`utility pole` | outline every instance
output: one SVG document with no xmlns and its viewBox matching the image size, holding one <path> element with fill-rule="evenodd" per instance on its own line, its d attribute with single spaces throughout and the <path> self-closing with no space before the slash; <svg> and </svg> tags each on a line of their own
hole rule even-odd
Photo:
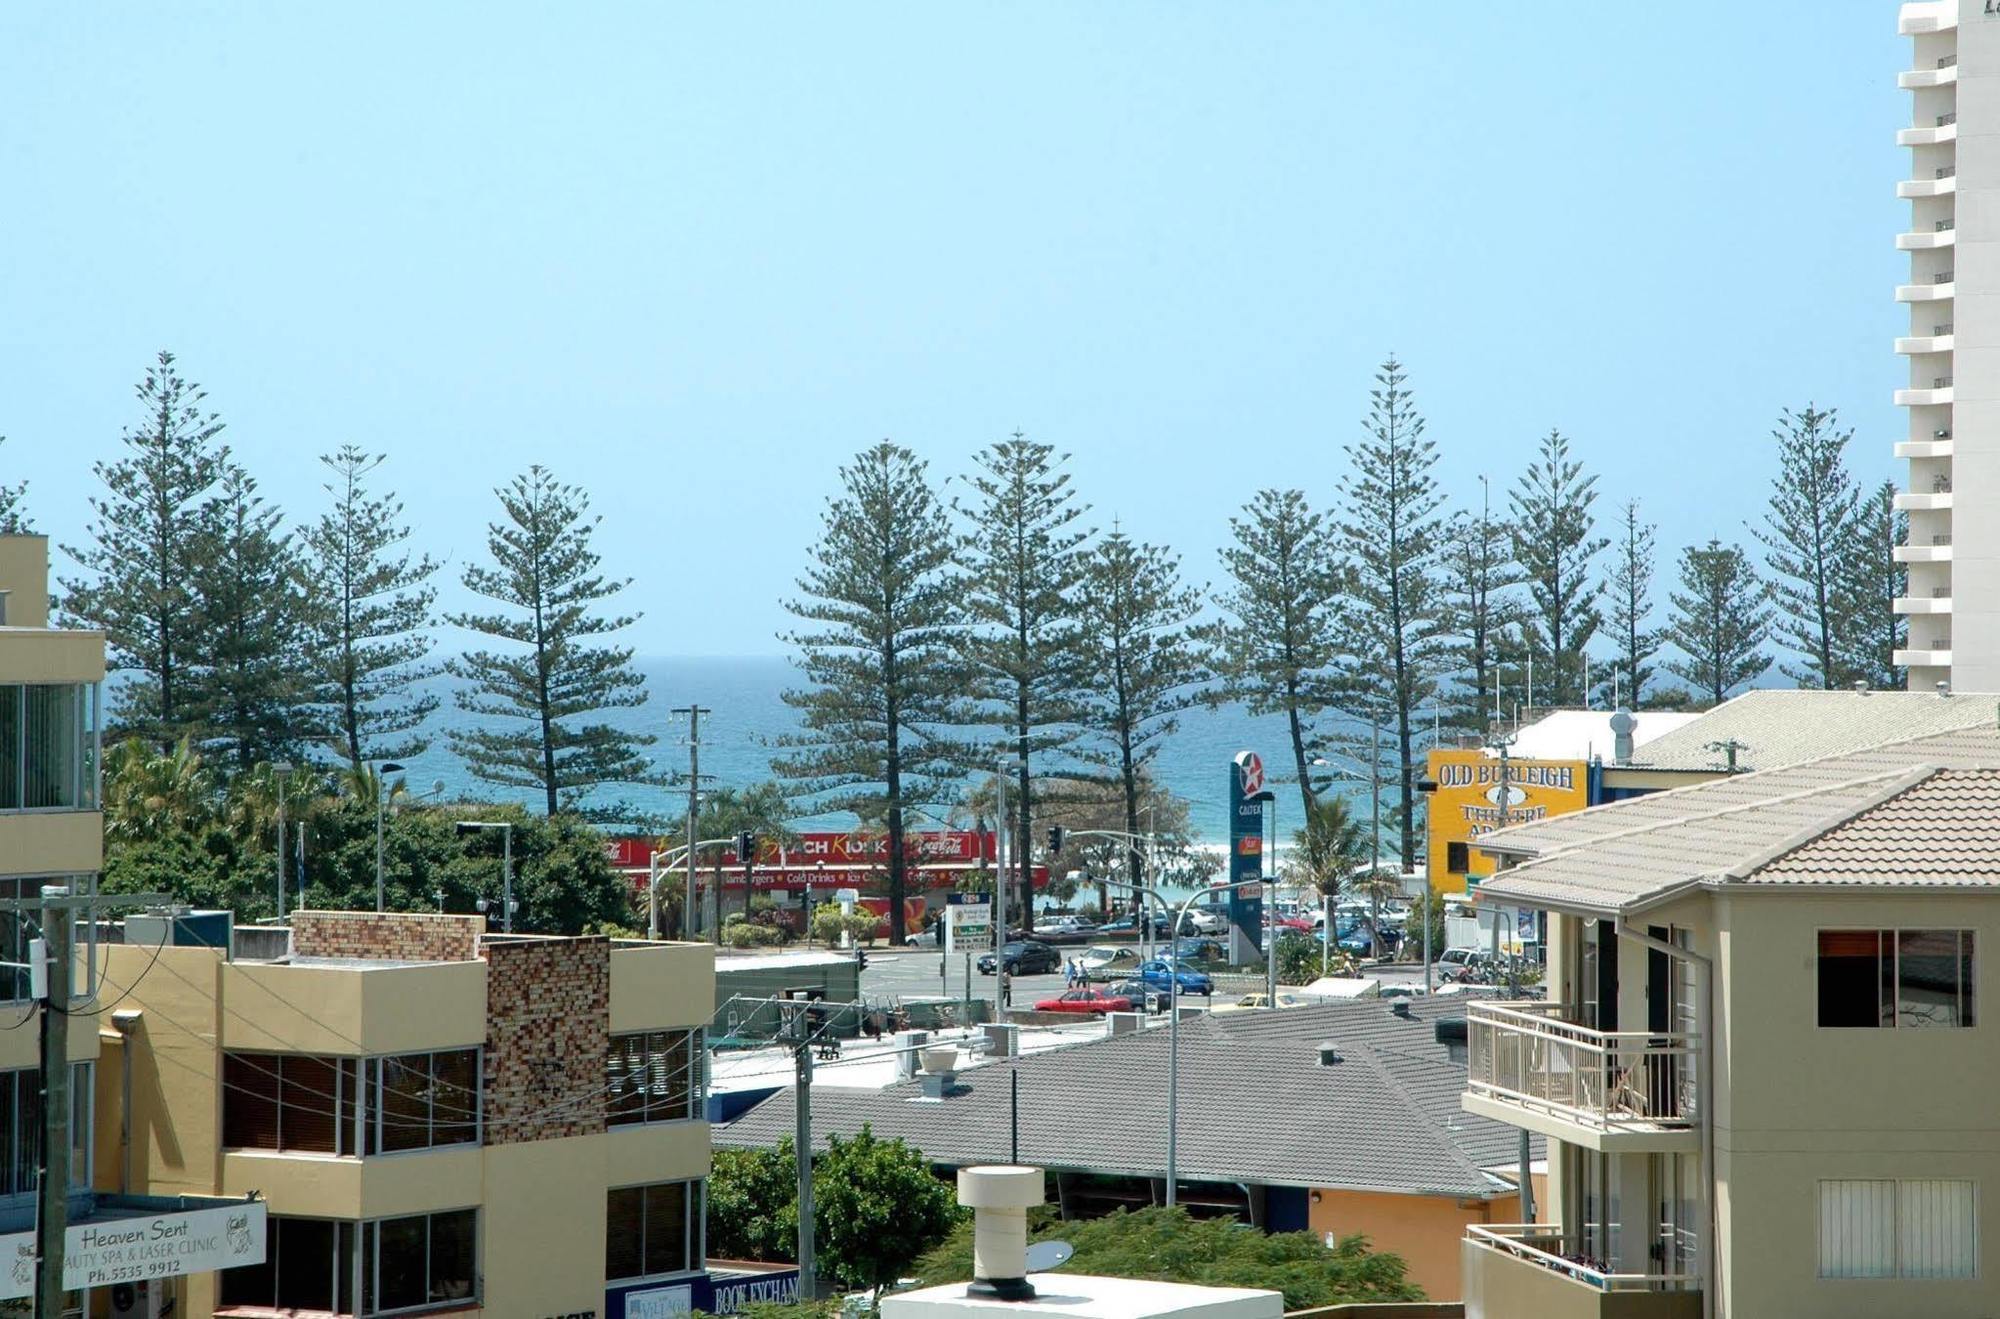
<svg viewBox="0 0 2000 1319">
<path fill-rule="evenodd" d="M 689 754 L 687 828 L 687 886 L 684 916 L 688 934 L 698 931 L 702 922 L 696 912 L 696 879 L 697 835 L 701 777 L 699 770 L 699 721 L 702 715 L 713 712 L 692 702 L 689 706 L 672 709 L 672 715 L 687 717 L 689 726 L 686 742 Z"/>
<path fill-rule="evenodd" d="M 793 1044 L 795 1069 L 795 1162 L 797 1171 L 798 1231 L 796 1252 L 799 1271 L 799 1295 L 802 1302 L 810 1303 L 816 1295 L 816 1272 L 814 1254 L 815 1216 L 812 1179 L 813 1155 L 810 1103 L 813 1069 L 811 1017 L 807 1004 L 801 1001 L 791 1012 L 790 1032 Z"/>
<path fill-rule="evenodd" d="M 284 920 L 286 903 L 286 878 L 285 855 L 286 847 L 285 794 L 288 778 L 294 767 L 289 763 L 280 762 L 272 766 L 277 786 L 276 803 L 276 914 L 279 920 Z"/>
<path fill-rule="evenodd" d="M 170 900 L 166 894 L 113 895 L 77 894 L 68 885 L 44 885 L 39 898 L 0 901 L 0 914 L 23 914 L 38 909 L 42 937 L 31 941 L 29 960 L 31 992 L 41 1003 L 39 1034 L 42 1123 L 36 1226 L 35 1314 L 45 1316 L 62 1315 L 65 1292 L 64 1260 L 67 1229 L 71 1139 L 71 1077 L 68 1056 L 68 1031 L 71 1014 L 80 1004 L 73 998 L 73 931 L 79 913 L 94 921 L 101 908 L 162 905 Z"/>
</svg>

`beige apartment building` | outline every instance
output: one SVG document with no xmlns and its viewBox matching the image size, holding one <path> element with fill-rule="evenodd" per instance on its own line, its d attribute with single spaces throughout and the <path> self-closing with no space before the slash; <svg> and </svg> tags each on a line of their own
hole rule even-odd
<svg viewBox="0 0 2000 1319">
<path fill-rule="evenodd" d="M 288 953 L 266 961 L 232 956 L 227 948 L 132 940 L 108 949 L 107 988 L 137 1019 L 109 1030 L 97 1087 L 101 1148 L 99 1175 L 156 1194 L 261 1194 L 270 1212 L 266 1263 L 184 1280 L 176 1316 L 471 1314 L 635 1319 L 715 1306 L 702 1235 L 710 1139 L 703 1098 L 703 1029 L 713 1006 L 713 949 L 699 945 L 490 934 L 479 916 L 306 911 L 294 913 Z M 129 1112 L 129 1143 L 120 1146 L 119 1112 Z"/>
<path fill-rule="evenodd" d="M 32 535 L 0 535 L 0 899 L 35 898 L 45 885 L 91 886 L 102 863 L 102 817 L 98 799 L 98 701 L 105 668 L 103 634 L 49 628 L 47 539 Z M 25 970 L 0 968 L 0 1232 L 0 1237 L 33 1232 L 39 1137 L 38 1038 Z M 72 1031 L 67 1044 L 72 1070 L 72 1187 L 83 1194 L 91 1184 L 90 1106 L 99 1049 L 95 1031 Z M 26 917 L 0 912 L 0 962 L 25 963 L 33 927 Z M 28 1289 L 0 1273 L 0 1297 L 24 1298 Z M 76 1292 L 71 1313 L 80 1313 L 93 1298 Z"/>
<path fill-rule="evenodd" d="M 1468 1317 L 1671 1316 L 1976 1319 L 1996 1313 L 2000 1180 L 2000 1055 L 1981 990 L 2000 938 L 2000 726 L 1941 732 L 1807 763 L 1725 778 L 1495 833 L 1480 841 L 1504 866 L 1478 893 L 1480 903 L 1548 914 L 1547 999 L 1469 1005 L 1466 1111 L 1543 1134 L 1550 1141 L 1548 1201 L 1539 1227 L 1472 1226 L 1461 1248 Z"/>
<path fill-rule="evenodd" d="M 2000 688 L 2000 527 L 1978 514 L 2000 496 L 2000 249 L 2000 25 L 1983 0 L 1926 0 L 1901 6 L 1898 30 L 1911 39 L 1911 62 L 1897 80 L 1911 95 L 1911 119 L 1896 137 L 1910 151 L 1911 169 L 1896 191 L 1911 204 L 1909 227 L 1894 240 L 1909 257 L 1909 273 L 1894 295 L 1908 310 L 1907 330 L 1894 344 L 1908 362 L 1907 386 L 1895 392 L 1895 402 L 1907 410 L 1907 430 L 1895 453 L 1909 462 L 1908 486 L 1894 501 L 1910 517 L 1907 537 L 1895 556 L 1909 567 L 1908 593 L 1895 607 L 1908 616 L 1909 638 L 1896 663 L 1907 665 L 1909 687 L 1926 691 L 1943 681 L 1962 691 Z"/>
</svg>

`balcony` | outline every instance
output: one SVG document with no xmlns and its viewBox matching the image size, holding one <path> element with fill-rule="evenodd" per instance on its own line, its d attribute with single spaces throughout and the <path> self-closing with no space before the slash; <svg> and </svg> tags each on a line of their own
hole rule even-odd
<svg viewBox="0 0 2000 1319">
<path fill-rule="evenodd" d="M 1956 66 L 1955 61 L 1932 68 L 1914 69 L 1901 72 L 1898 76 L 1898 86 L 1906 91 L 1954 85 L 1956 81 Z"/>
<path fill-rule="evenodd" d="M 1954 142 L 1957 135 L 1957 126 L 1955 122 L 1900 129 L 1897 134 L 1897 146 L 1916 147 Z"/>
<path fill-rule="evenodd" d="M 1468 1319 L 1503 1319 L 1531 1315 L 1549 1319 L 1698 1319 L 1703 1310 L 1699 1276 L 1683 1274 L 1637 1274 L 1609 1272 L 1590 1262 L 1565 1256 L 1560 1236 L 1542 1225 L 1502 1226 L 1469 1226 L 1461 1245 L 1462 1274 Z"/>
<path fill-rule="evenodd" d="M 1914 36 L 1954 30 L 1958 24 L 1958 0 L 1915 0 L 1900 7 L 1898 21 L 1898 33 L 1904 36 Z"/>
<path fill-rule="evenodd" d="M 1897 510 L 1910 512 L 1948 510 L 1952 507 L 1953 494 L 1950 490 L 1940 491 L 1913 491 L 1897 492 L 1894 496 L 1894 506 Z"/>
<path fill-rule="evenodd" d="M 1924 545 L 1912 544 L 1896 546 L 1891 550 L 1894 561 L 1907 564 L 1914 563 L 1948 563 L 1952 561 L 1952 547 L 1948 542 L 1941 545 Z"/>
<path fill-rule="evenodd" d="M 1955 175 L 1947 173 L 1928 179 L 1914 179 L 1899 181 L 1897 185 L 1897 195 L 1900 199 L 1913 200 L 1953 195 L 1957 192 Z"/>
<path fill-rule="evenodd" d="M 1941 649 L 1909 648 L 1892 650 L 1892 663 L 1897 667 L 1916 669 L 1931 668 L 1949 668 L 1952 663 L 1952 655 L 1948 646 Z"/>
<path fill-rule="evenodd" d="M 1460 1103 L 1465 1111 L 1603 1152 L 1674 1152 L 1698 1150 L 1696 1074 L 1700 1052 L 1699 1036 L 1684 1032 L 1603 1032 L 1571 1023 L 1568 1007 L 1536 1002 L 1468 1003 L 1468 1088 Z"/>
<path fill-rule="evenodd" d="M 1935 378 L 1933 384 L 1925 388 L 1900 389 L 1894 392 L 1894 403 L 1898 406 L 1917 406 L 1950 405 L 1953 401 L 1953 388 L 1949 377 Z"/>
<path fill-rule="evenodd" d="M 1895 241 L 1896 248 L 1902 251 L 1933 250 L 1955 246 L 1955 228 L 1946 228 L 1927 231 L 1911 231 L 1898 234 Z"/>
<path fill-rule="evenodd" d="M 1930 282 L 1898 286 L 1896 290 L 1896 300 L 1904 303 L 1945 301 L 1954 298 L 1954 287 L 1950 272 L 1946 272 L 1941 281 L 1935 278 Z"/>
<path fill-rule="evenodd" d="M 1904 615 L 1949 615 L 1952 611 L 1952 599 L 1948 594 L 1943 596 L 1909 596 L 1895 598 L 1892 602 L 1893 613 Z"/>
<path fill-rule="evenodd" d="M 1897 354 L 1912 355 L 1953 351 L 1955 343 L 1955 334 L 1948 332 L 1926 336 L 1899 337 L 1894 341 Z"/>
</svg>

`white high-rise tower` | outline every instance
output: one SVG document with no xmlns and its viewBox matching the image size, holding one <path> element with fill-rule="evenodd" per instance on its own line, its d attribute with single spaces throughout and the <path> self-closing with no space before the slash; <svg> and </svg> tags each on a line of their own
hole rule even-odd
<svg viewBox="0 0 2000 1319">
<path fill-rule="evenodd" d="M 1898 144 L 1911 148 L 1911 168 L 1897 194 L 1911 202 L 1911 220 L 1896 246 L 1910 255 L 1910 273 L 1895 295 L 1909 310 L 1908 331 L 1894 346 L 1909 362 L 1908 385 L 1894 399 L 1908 411 L 1907 433 L 1895 452 L 1910 461 L 1908 486 L 1895 503 L 1909 515 L 1909 532 L 1895 556 L 1909 567 L 1907 594 L 1896 606 L 1909 622 L 1907 648 L 1897 653 L 1912 689 L 1926 690 L 1943 681 L 1962 691 L 2000 691 L 2000 519 L 1976 515 L 1976 510 L 2000 507 L 2000 15 L 1993 0 L 1928 0 L 1901 6 L 1898 30 L 1914 44 L 1911 66 L 1897 81 L 1912 94 L 1911 126 L 1898 132 Z"/>
</svg>

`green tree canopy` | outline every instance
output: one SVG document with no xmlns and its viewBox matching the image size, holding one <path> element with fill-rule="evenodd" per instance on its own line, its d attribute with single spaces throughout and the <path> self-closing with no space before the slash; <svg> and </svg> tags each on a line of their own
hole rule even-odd
<svg viewBox="0 0 2000 1319">
<path fill-rule="evenodd" d="M 199 733 L 200 672 L 208 652 L 199 593 L 214 523 L 214 491 L 228 465 L 228 449 L 217 440 L 224 427 L 218 413 L 203 410 L 206 392 L 177 373 L 174 355 L 163 350 L 136 389 L 144 419 L 122 434 L 123 457 L 93 467 L 104 491 L 93 498 L 88 543 L 66 550 L 84 570 L 83 577 L 63 582 L 65 609 L 76 622 L 108 633 L 111 667 L 130 675 L 114 689 L 113 718 L 166 750 L 187 733 Z"/>
<path fill-rule="evenodd" d="M 366 480 L 386 459 L 349 444 L 319 459 L 331 475 L 324 486 L 332 503 L 302 535 L 311 597 L 312 696 L 339 755 L 355 768 L 368 761 L 397 761 L 421 754 L 429 742 L 417 731 L 438 705 L 437 696 L 412 691 L 412 685 L 433 671 L 424 664 L 432 645 L 426 630 L 435 598 L 435 560 L 404 548 L 410 532 L 399 499 L 370 492 Z"/>
<path fill-rule="evenodd" d="M 1627 500 L 1615 529 L 1612 566 L 1604 587 L 1610 610 L 1610 630 L 1615 649 L 1611 665 L 1613 678 L 1605 685 L 1605 698 L 1613 707 L 1640 708 L 1655 670 L 1652 661 L 1662 641 L 1659 632 L 1647 625 L 1652 612 L 1652 585 L 1655 572 L 1655 526 L 1640 519 L 1638 500 Z"/>
<path fill-rule="evenodd" d="M 965 718 L 962 663 L 964 611 L 952 532 L 920 458 L 886 441 L 865 451 L 840 471 L 842 494 L 828 501 L 812 562 L 799 582 L 801 596 L 786 606 L 806 627 L 788 637 L 808 686 L 783 693 L 785 702 L 800 714 L 804 732 L 786 739 L 773 767 L 795 792 L 824 809 L 846 810 L 883 825 L 888 836 L 888 892 L 892 942 L 902 942 L 909 866 L 904 847 L 905 809 L 945 800 L 962 755 L 949 730 Z"/>
<path fill-rule="evenodd" d="M 1344 1303 L 1422 1300 L 1423 1292 L 1407 1279 L 1405 1262 L 1396 1254 L 1371 1251 L 1363 1237 L 1349 1236 L 1328 1247 L 1315 1232 L 1263 1233 L 1226 1218 L 1196 1219 L 1179 1207 L 1115 1212 L 1107 1217 L 1046 1225 L 1035 1238 L 1068 1240 L 1076 1252 L 1062 1271 L 1079 1274 L 1273 1290 L 1283 1293 L 1286 1312 Z M 972 1278 L 972 1236 L 969 1222 L 917 1262 L 915 1272 L 924 1285 L 938 1285 Z"/>
<path fill-rule="evenodd" d="M 1845 465 L 1845 449 L 1854 432 L 1839 429 L 1836 411 L 1808 403 L 1796 413 L 1785 409 L 1773 431 L 1779 461 L 1764 527 L 1752 531 L 1765 548 L 1771 598 L 1776 602 L 1777 641 L 1807 658 L 1803 666 L 1781 665 L 1782 672 L 1803 686 L 1829 689 L 1849 682 L 1844 659 L 1861 622 L 1851 617 L 1840 579 L 1849 560 L 1874 548 L 1861 542 L 1864 525 L 1860 492 Z"/>
<path fill-rule="evenodd" d="M 25 510 L 26 481 L 10 485 L 0 483 L 0 534 L 29 534 L 33 531 Z M 0 436 L 0 446 L 5 443 L 6 436 Z"/>
<path fill-rule="evenodd" d="M 252 477 L 233 463 L 225 463 L 196 570 L 201 630 L 206 639 L 206 662 L 196 682 L 198 718 L 211 747 L 240 773 L 258 764 L 302 755 L 304 727 L 297 715 L 308 691 L 301 640 L 307 611 L 300 560 L 276 508 L 265 504 Z"/>
<path fill-rule="evenodd" d="M 830 1135 L 827 1150 L 813 1158 L 814 1238 L 815 1259 L 821 1275 L 848 1290 L 875 1290 L 898 1280 L 924 1252 L 944 1241 L 967 1217 L 957 1204 L 953 1187 L 933 1173 L 920 1151 L 900 1140 L 880 1141 L 866 1125 L 851 1139 Z M 798 1228 L 794 1147 L 787 1138 L 774 1150 L 717 1151 L 709 1182 L 709 1250 L 714 1257 L 762 1260 L 795 1259 Z"/>
<path fill-rule="evenodd" d="M 1666 636 L 1687 658 L 1667 663 L 1668 670 L 1694 685 L 1697 698 L 1714 705 L 1767 670 L 1771 662 L 1764 650 L 1774 612 L 1767 604 L 1767 592 L 1742 548 L 1713 539 L 1704 547 L 1689 547 L 1683 551 L 1680 568 L 1680 589 L 1671 594 L 1672 612 Z"/>
<path fill-rule="evenodd" d="M 1593 507 L 1597 476 L 1585 473 L 1582 462 L 1570 456 L 1569 440 L 1553 429 L 1541 442 L 1539 455 L 1510 492 L 1514 555 L 1524 573 L 1531 604 L 1523 624 L 1529 650 L 1548 659 L 1540 669 L 1545 704 L 1552 706 L 1581 704 L 1584 691 L 1585 650 L 1603 620 L 1597 605 L 1604 585 L 1590 573 L 1594 558 L 1610 541 L 1594 534 Z"/>
<path fill-rule="evenodd" d="M 488 548 L 493 564 L 468 566 L 462 579 L 470 591 L 501 606 L 499 612 L 454 614 L 451 623 L 508 643 L 511 651 L 471 651 L 447 664 L 447 670 L 470 685 L 455 695 L 459 708 L 488 722 L 449 733 L 453 747 L 481 780 L 541 793 L 548 816 L 575 809 L 597 817 L 623 818 L 624 811 L 591 800 L 593 791 L 611 783 L 647 781 L 651 771 L 641 749 L 656 739 L 593 719 L 609 709 L 642 705 L 646 700 L 643 677 L 631 665 L 632 649 L 591 642 L 631 624 L 637 616 L 607 616 L 598 608 L 630 583 L 600 575 L 598 556 L 589 546 L 599 520 L 588 513 L 589 499 L 580 488 L 563 484 L 539 464 L 497 491 L 505 519 L 489 525 Z"/>
</svg>

